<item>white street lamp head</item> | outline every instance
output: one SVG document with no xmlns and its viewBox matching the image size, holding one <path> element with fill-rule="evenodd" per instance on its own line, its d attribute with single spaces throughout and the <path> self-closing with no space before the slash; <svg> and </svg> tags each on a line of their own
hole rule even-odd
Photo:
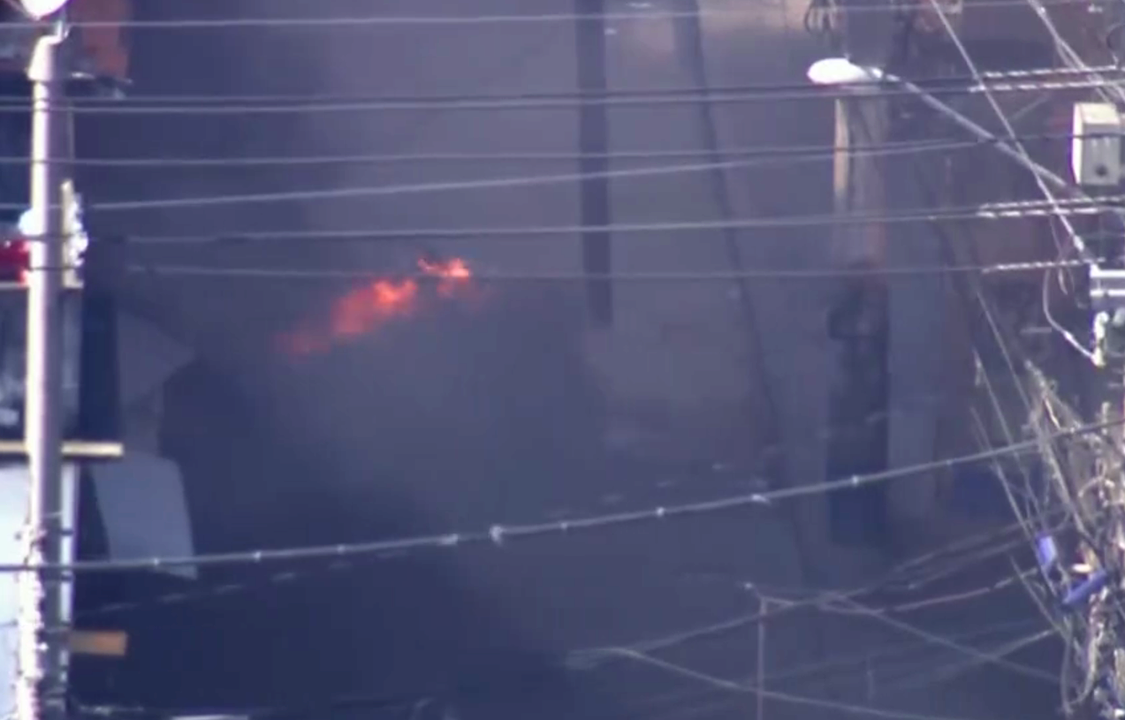
<svg viewBox="0 0 1125 720">
<path fill-rule="evenodd" d="M 20 3 L 25 13 L 36 20 L 42 20 L 60 11 L 70 0 L 20 0 Z"/>
<path fill-rule="evenodd" d="M 817 61 L 810 66 L 807 72 L 808 79 L 814 83 L 820 85 L 836 86 L 843 85 L 868 85 L 880 82 L 884 77 L 884 73 L 878 68 L 858 65 L 845 58 L 828 58 Z"/>
<path fill-rule="evenodd" d="M 32 238 L 38 237 L 43 234 L 43 230 L 42 225 L 39 221 L 39 215 L 29 208 L 21 214 L 17 223 L 17 227 L 20 234 L 25 237 Z"/>
</svg>

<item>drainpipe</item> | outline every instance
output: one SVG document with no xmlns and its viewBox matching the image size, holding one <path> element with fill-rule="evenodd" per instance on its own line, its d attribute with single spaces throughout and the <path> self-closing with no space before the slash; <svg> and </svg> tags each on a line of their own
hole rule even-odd
<svg viewBox="0 0 1125 720">
<path fill-rule="evenodd" d="M 610 191 L 610 180 L 605 174 L 609 167 L 609 124 L 607 103 L 597 101 L 608 91 L 606 48 L 605 0 L 575 0 L 576 16 L 575 35 L 578 88 L 583 97 L 590 97 L 594 101 L 581 103 L 578 117 L 579 171 L 584 177 L 580 182 L 580 205 L 583 269 L 588 276 L 586 281 L 587 301 L 590 318 L 598 326 L 610 326 L 613 318 L 613 286 L 609 275 L 612 270 Z"/>
</svg>

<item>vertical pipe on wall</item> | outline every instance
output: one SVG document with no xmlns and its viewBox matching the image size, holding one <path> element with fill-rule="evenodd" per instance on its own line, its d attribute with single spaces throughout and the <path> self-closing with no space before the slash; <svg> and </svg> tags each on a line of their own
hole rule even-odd
<svg viewBox="0 0 1125 720">
<path fill-rule="evenodd" d="M 578 87 L 583 96 L 594 100 L 580 104 L 578 121 L 580 184 L 580 206 L 583 270 L 589 276 L 586 281 L 588 311 L 593 323 L 602 326 L 611 325 L 613 318 L 613 285 L 608 275 L 612 272 L 612 261 L 610 193 L 610 180 L 604 175 L 608 169 L 609 129 L 607 104 L 597 99 L 608 91 L 606 49 L 605 0 L 575 0 L 576 15 L 575 38 Z"/>
</svg>

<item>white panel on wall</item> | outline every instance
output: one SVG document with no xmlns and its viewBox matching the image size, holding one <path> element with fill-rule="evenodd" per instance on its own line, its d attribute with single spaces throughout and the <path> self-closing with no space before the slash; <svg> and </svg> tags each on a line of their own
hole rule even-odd
<svg viewBox="0 0 1125 720">
<path fill-rule="evenodd" d="M 150 454 L 130 450 L 122 460 L 92 466 L 90 470 L 106 535 L 110 558 L 122 560 L 145 559 L 155 557 L 180 557 L 193 554 L 193 538 L 180 469 L 173 461 Z M 194 568 L 180 567 L 164 570 L 173 575 L 194 579 L 197 573 Z"/>
</svg>

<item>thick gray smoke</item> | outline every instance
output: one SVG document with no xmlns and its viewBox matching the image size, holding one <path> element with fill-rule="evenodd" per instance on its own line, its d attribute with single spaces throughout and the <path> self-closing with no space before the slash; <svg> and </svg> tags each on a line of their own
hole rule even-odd
<svg viewBox="0 0 1125 720">
<path fill-rule="evenodd" d="M 276 336 L 305 318 L 318 316 L 355 283 L 122 276 L 118 286 L 125 307 L 152 318 L 199 349 L 201 360 L 170 387 L 165 409 L 164 447 L 183 466 L 200 551 L 396 537 L 538 517 L 589 478 L 601 435 L 599 396 L 583 369 L 578 346 L 580 311 L 563 289 L 540 285 L 484 288 L 487 298 L 474 308 L 448 303 L 298 363 L 277 350 Z M 212 603 L 130 614 L 135 652 L 110 685 L 98 668 L 78 675 L 78 684 L 93 698 L 191 706 L 314 702 L 340 694 L 373 696 L 364 707 L 425 708 L 427 718 L 450 702 L 470 717 L 475 706 L 544 715 L 541 706 L 566 712 L 566 673 L 534 658 L 544 648 L 486 596 L 490 582 L 461 577 L 458 558 L 376 564 Z M 193 30 L 138 32 L 134 38 L 135 94 L 330 94 L 350 91 L 320 59 L 332 35 Z M 394 150 L 366 146 L 363 124 L 379 118 L 296 116 L 207 117 L 165 115 L 82 119 L 80 149 L 88 157 L 236 157 Z M 81 179 L 90 202 L 250 193 L 362 183 L 363 168 L 94 170 Z M 241 231 L 313 229 L 326 226 L 379 227 L 381 217 L 358 202 L 323 207 L 288 203 L 91 216 L 101 235 L 235 235 Z M 125 248 L 114 254 L 114 262 L 303 268 L 357 268 L 402 272 L 427 248 L 409 243 L 378 246 L 311 241 L 262 245 Z M 140 3 L 144 18 L 175 16 L 291 16 L 308 10 L 308 2 Z M 160 592 L 159 581 L 135 577 L 130 584 L 96 579 L 83 586 L 83 604 Z M 347 14 L 344 4 L 316 12 Z M 214 572 L 204 585 L 229 578 Z"/>
</svg>

